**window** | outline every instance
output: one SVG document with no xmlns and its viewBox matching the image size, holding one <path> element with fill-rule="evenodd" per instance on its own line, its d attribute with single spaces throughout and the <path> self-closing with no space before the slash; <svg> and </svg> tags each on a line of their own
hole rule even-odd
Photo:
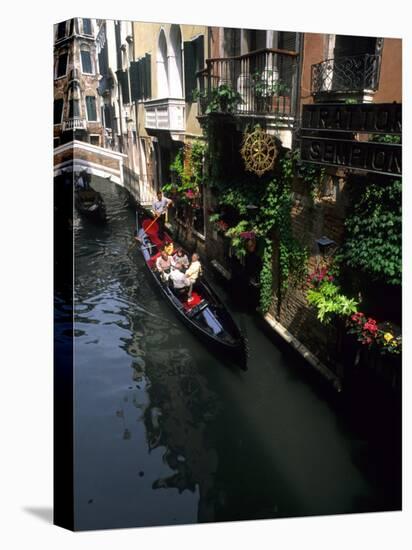
<svg viewBox="0 0 412 550">
<path fill-rule="evenodd" d="M 66 22 L 62 22 L 58 24 L 57 29 L 57 35 L 56 39 L 59 40 L 65 37 L 66 33 Z"/>
<path fill-rule="evenodd" d="M 92 35 L 92 31 L 91 20 L 89 19 L 85 19 L 84 17 L 83 22 L 83 33 L 88 35 Z"/>
<path fill-rule="evenodd" d="M 150 98 L 152 94 L 151 85 L 151 54 L 147 54 L 137 61 L 132 61 L 130 65 L 130 80 L 131 96 L 132 101 Z"/>
<path fill-rule="evenodd" d="M 100 136 L 98 135 L 90 135 L 90 144 L 97 146 L 101 145 L 100 144 Z"/>
<path fill-rule="evenodd" d="M 87 119 L 90 121 L 97 121 L 96 102 L 96 98 L 93 96 L 86 96 L 86 101 Z"/>
<path fill-rule="evenodd" d="M 58 59 L 57 70 L 57 78 L 61 77 L 66 75 L 68 54 L 64 53 L 65 54 L 60 55 Z"/>
<path fill-rule="evenodd" d="M 54 101 L 54 124 L 60 124 L 62 120 L 63 108 L 63 103 L 64 105 L 63 99 L 58 99 Z"/>
<path fill-rule="evenodd" d="M 204 68 L 204 36 L 202 35 L 193 40 L 184 42 L 184 58 L 185 80 L 185 97 L 187 102 L 193 102 L 193 91 L 197 88 L 196 73 Z"/>
<path fill-rule="evenodd" d="M 123 104 L 129 104 L 130 102 L 129 89 L 129 83 L 128 72 L 127 70 L 123 71 L 119 69 L 116 73 L 121 89 L 122 94 L 122 98 Z"/>
<path fill-rule="evenodd" d="M 88 50 L 81 50 L 81 54 L 82 68 L 83 73 L 87 73 L 91 74 L 92 72 L 92 65 L 90 53 Z"/>
<path fill-rule="evenodd" d="M 69 117 L 70 119 L 78 117 L 80 117 L 80 113 L 79 100 L 77 99 L 71 99 L 69 103 Z"/>
</svg>

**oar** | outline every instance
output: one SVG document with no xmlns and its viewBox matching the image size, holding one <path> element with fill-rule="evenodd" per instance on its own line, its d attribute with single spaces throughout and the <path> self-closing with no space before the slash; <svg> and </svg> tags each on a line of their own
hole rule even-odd
<svg viewBox="0 0 412 550">
<path fill-rule="evenodd" d="M 156 215 L 153 221 L 145 228 L 145 232 L 147 232 L 150 228 L 157 220 L 160 216 L 161 215 Z"/>
</svg>

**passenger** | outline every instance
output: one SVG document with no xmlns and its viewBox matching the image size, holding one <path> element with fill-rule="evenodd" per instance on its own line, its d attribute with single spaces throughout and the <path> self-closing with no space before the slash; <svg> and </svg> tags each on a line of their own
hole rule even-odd
<svg viewBox="0 0 412 550">
<path fill-rule="evenodd" d="M 168 255 L 169 256 L 173 256 L 174 246 L 172 242 L 169 243 L 167 243 L 164 247 L 164 249 Z M 173 261 L 172 262 L 173 264 Z"/>
<path fill-rule="evenodd" d="M 189 266 L 189 261 L 187 255 L 186 255 L 181 247 L 178 247 L 173 255 L 172 264 L 174 266 L 178 263 L 182 264 L 186 270 Z"/>
<path fill-rule="evenodd" d="M 172 270 L 170 274 L 169 279 L 173 282 L 173 286 L 176 291 L 180 294 L 184 294 L 190 286 L 190 280 L 186 277 L 185 272 L 185 266 L 180 262 L 175 263 L 175 269 Z"/>
<path fill-rule="evenodd" d="M 158 272 L 159 272 L 162 279 L 162 280 L 167 281 L 170 273 L 172 263 L 171 261 L 171 257 L 167 254 L 165 250 L 163 250 L 160 255 L 156 260 L 156 268 Z"/>
<path fill-rule="evenodd" d="M 192 261 L 189 267 L 186 271 L 185 274 L 188 279 L 190 283 L 188 295 L 188 302 L 191 302 L 193 300 L 192 296 L 192 292 L 193 286 L 196 281 L 201 273 L 201 265 L 199 259 L 199 255 L 196 253 L 192 253 Z"/>
</svg>

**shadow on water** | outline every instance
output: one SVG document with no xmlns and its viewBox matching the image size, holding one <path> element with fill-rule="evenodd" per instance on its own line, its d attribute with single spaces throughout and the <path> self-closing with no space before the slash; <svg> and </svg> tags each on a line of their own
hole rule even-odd
<svg viewBox="0 0 412 550">
<path fill-rule="evenodd" d="M 387 463 L 374 460 L 384 446 L 383 440 L 375 439 L 350 416 L 350 404 L 283 344 L 257 316 L 243 311 L 230 302 L 234 315 L 248 336 L 251 353 L 248 372 L 238 371 L 222 363 L 182 325 L 152 288 L 141 259 L 136 252 L 128 254 L 134 225 L 134 212 L 123 190 L 97 180 L 93 183 L 106 201 L 108 226 L 98 228 L 76 217 L 75 330 L 75 496 L 77 529 L 89 529 L 237 520 L 370 511 L 393 508 L 397 501 L 396 490 L 384 497 L 389 481 L 381 473 Z M 217 289 L 228 304 L 229 298 L 223 289 Z"/>
</svg>

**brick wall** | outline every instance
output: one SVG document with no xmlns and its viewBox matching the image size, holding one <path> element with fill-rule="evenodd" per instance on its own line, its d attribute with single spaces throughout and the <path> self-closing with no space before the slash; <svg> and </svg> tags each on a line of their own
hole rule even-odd
<svg viewBox="0 0 412 550">
<path fill-rule="evenodd" d="M 345 192 L 345 179 L 342 173 L 331 170 L 326 175 L 323 183 L 317 191 L 316 196 L 312 199 L 308 184 L 300 179 L 296 179 L 293 184 L 294 199 L 291 213 L 293 235 L 308 249 L 309 255 L 308 269 L 309 273 L 314 271 L 321 260 L 316 242 L 321 236 L 326 235 L 335 241 L 338 245 L 342 242 L 344 233 L 344 218 L 347 199 Z M 308 286 L 306 281 L 296 284 L 291 283 L 287 289 L 282 294 L 280 302 L 278 288 L 279 280 L 278 276 L 279 270 L 276 251 L 278 246 L 274 242 L 274 301 L 270 312 L 294 336 L 319 358 L 335 371 L 339 369 L 338 328 L 332 325 L 325 326 L 317 319 L 315 310 L 307 304 L 306 295 Z"/>
</svg>

